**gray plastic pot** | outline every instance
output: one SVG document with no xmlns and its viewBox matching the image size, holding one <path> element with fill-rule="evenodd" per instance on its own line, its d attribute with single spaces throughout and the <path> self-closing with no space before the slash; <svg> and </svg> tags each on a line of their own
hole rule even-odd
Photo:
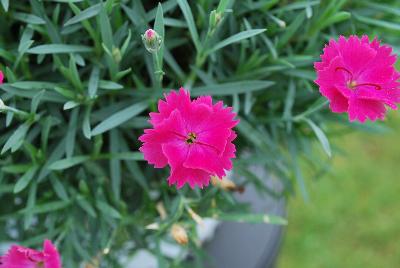
<svg viewBox="0 0 400 268">
<path fill-rule="evenodd" d="M 255 224 L 231 222 L 223 222 L 218 227 L 212 240 L 205 244 L 205 248 L 209 255 L 210 259 L 207 264 L 206 268 L 270 268 L 274 267 L 278 256 L 283 234 L 283 226 L 267 224 Z M 286 202 L 284 198 L 278 199 L 259 195 L 254 187 L 251 186 L 246 188 L 245 192 L 241 194 L 237 194 L 237 199 L 242 202 L 250 203 L 254 213 L 264 213 L 286 217 Z M 281 191 L 282 185 L 280 181 L 267 175 L 262 168 L 252 168 L 253 172 L 261 178 L 264 178 L 265 183 L 271 190 Z"/>
</svg>

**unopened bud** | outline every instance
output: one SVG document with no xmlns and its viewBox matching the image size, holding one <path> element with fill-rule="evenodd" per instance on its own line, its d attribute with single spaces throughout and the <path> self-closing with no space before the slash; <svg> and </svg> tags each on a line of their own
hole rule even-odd
<svg viewBox="0 0 400 268">
<path fill-rule="evenodd" d="M 217 26 L 218 25 L 222 18 L 222 14 L 220 12 L 216 12 L 215 17 L 215 21 Z"/>
<path fill-rule="evenodd" d="M 186 231 L 182 226 L 178 224 L 174 224 L 171 229 L 171 235 L 174 240 L 181 245 L 184 245 L 188 243 L 188 236 Z"/>
<path fill-rule="evenodd" d="M 122 57 L 120 49 L 116 47 L 115 46 L 112 50 L 112 55 L 116 63 L 119 63 L 121 61 Z"/>
<path fill-rule="evenodd" d="M 157 32 L 152 29 L 148 29 L 142 36 L 142 40 L 144 44 L 146 49 L 151 53 L 153 53 L 157 52 L 160 48 L 162 42 L 162 38 L 159 36 Z"/>
</svg>

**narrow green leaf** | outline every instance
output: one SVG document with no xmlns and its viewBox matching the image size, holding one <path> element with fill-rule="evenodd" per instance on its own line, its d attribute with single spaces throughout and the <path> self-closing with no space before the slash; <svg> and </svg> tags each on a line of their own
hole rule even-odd
<svg viewBox="0 0 400 268">
<path fill-rule="evenodd" d="M 66 154 L 67 158 L 70 158 L 73 154 L 75 148 L 76 134 L 78 122 L 79 112 L 79 108 L 77 108 L 72 110 L 71 115 L 69 121 L 68 129 L 66 135 L 66 145 L 65 150 L 66 148 Z"/>
<path fill-rule="evenodd" d="M 12 152 L 14 152 L 21 146 L 24 139 L 29 129 L 30 124 L 29 123 L 25 123 L 21 125 L 15 130 L 15 131 L 9 138 L 5 144 L 2 149 L 1 154 L 3 154 L 10 149 L 12 149 Z"/>
<path fill-rule="evenodd" d="M 302 119 L 306 122 L 307 122 L 312 129 L 316 135 L 322 146 L 322 147 L 328 156 L 331 157 L 332 155 L 330 144 L 328 139 L 325 134 L 312 120 L 308 119 Z"/>
<path fill-rule="evenodd" d="M 217 12 L 220 13 L 224 13 L 229 4 L 231 0 L 220 0 L 220 1 L 217 8 Z"/>
<path fill-rule="evenodd" d="M 229 37 L 226 39 L 216 44 L 208 53 L 212 53 L 218 50 L 231 44 L 239 42 L 243 40 L 254 36 L 262 33 L 266 31 L 266 29 L 250 29 L 252 30 L 248 30 L 241 32 Z"/>
<path fill-rule="evenodd" d="M 102 4 L 101 3 L 92 6 L 82 11 L 78 14 L 68 20 L 64 25 L 64 27 L 86 20 L 90 18 L 94 17 L 100 13 L 102 6 Z"/>
<path fill-rule="evenodd" d="M 323 29 L 331 25 L 348 19 L 351 17 L 351 12 L 341 11 L 337 13 L 330 17 L 326 20 L 322 22 L 319 26 L 319 29 Z"/>
<path fill-rule="evenodd" d="M 43 90 L 41 91 L 34 96 L 31 102 L 31 113 L 36 113 L 38 106 L 45 92 L 45 90 Z"/>
<path fill-rule="evenodd" d="M 50 181 L 53 187 L 53 188 L 58 196 L 59 197 L 63 200 L 65 201 L 69 201 L 69 198 L 66 190 L 64 186 L 55 174 L 53 173 L 50 177 Z"/>
<path fill-rule="evenodd" d="M 96 219 L 97 215 L 93 207 L 92 206 L 83 196 L 79 195 L 78 194 L 77 199 L 76 199 L 80 207 L 84 210 L 91 216 Z"/>
<path fill-rule="evenodd" d="M 23 223 L 24 221 L 24 230 L 28 230 L 28 229 L 31 225 L 33 221 L 33 214 L 31 211 L 31 209 L 35 206 L 36 202 L 37 188 L 37 182 L 35 181 L 32 185 L 29 190 L 28 198 L 26 208 L 27 210 L 24 216 Z"/>
<path fill-rule="evenodd" d="M 8 12 L 9 4 L 9 0 L 1 0 L 1 3 L 5 11 Z"/>
<path fill-rule="evenodd" d="M 25 189 L 33 178 L 37 170 L 37 166 L 33 166 L 21 177 L 20 178 L 15 185 L 14 190 L 13 189 L 14 194 L 18 193 Z"/>
<path fill-rule="evenodd" d="M 191 34 L 192 40 L 193 41 L 197 51 L 200 51 L 201 45 L 199 40 L 199 36 L 197 30 L 194 20 L 192 12 L 188 3 L 187 0 L 177 0 L 179 6 L 184 16 L 188 26 L 190 34 Z"/>
<path fill-rule="evenodd" d="M 89 98 L 93 98 L 96 96 L 99 83 L 99 79 L 100 71 L 98 67 L 96 66 L 95 66 L 92 71 L 90 77 L 88 87 Z"/>
<path fill-rule="evenodd" d="M 307 110 L 300 114 L 295 116 L 292 120 L 297 121 L 309 116 L 310 115 L 326 107 L 329 102 L 329 101 L 324 98 L 318 98 L 314 103 L 307 108 Z"/>
<path fill-rule="evenodd" d="M 144 159 L 144 157 L 142 153 L 140 152 L 122 152 L 120 153 L 115 153 L 110 155 L 110 158 L 122 160 L 128 160 L 143 161 Z"/>
<path fill-rule="evenodd" d="M 46 21 L 39 17 L 35 15 L 31 14 L 18 12 L 15 12 L 11 14 L 14 18 L 23 22 L 35 25 L 45 24 L 46 22 Z"/>
<path fill-rule="evenodd" d="M 158 6 L 155 20 L 154 25 L 154 29 L 161 37 L 162 42 L 160 48 L 157 52 L 157 71 L 162 71 L 163 58 L 164 52 L 164 35 L 165 35 L 163 10 L 162 7 L 161 3 L 159 3 Z"/>
<path fill-rule="evenodd" d="M 121 218 L 121 214 L 114 208 L 112 207 L 108 204 L 102 201 L 98 200 L 97 199 L 96 205 L 99 210 L 106 216 L 108 216 L 113 218 L 120 219 Z"/>
<path fill-rule="evenodd" d="M 367 17 L 353 13 L 353 15 L 355 18 L 357 20 L 364 23 L 375 26 L 385 28 L 390 30 L 399 31 L 400 31 L 400 23 L 390 22 L 383 20 L 379 19 L 375 19 Z"/>
<path fill-rule="evenodd" d="M 115 82 L 106 80 L 100 80 L 98 84 L 98 87 L 102 89 L 111 90 L 116 90 L 123 89 L 124 87 L 124 86 Z"/>
<path fill-rule="evenodd" d="M 116 127 L 127 121 L 140 113 L 146 109 L 148 105 L 147 102 L 139 102 L 120 111 L 116 113 L 109 117 L 99 124 L 93 129 L 92 134 L 93 136 L 98 135 Z"/>
<path fill-rule="evenodd" d="M 309 201 L 309 196 L 302 172 L 302 171 L 299 164 L 299 159 L 298 161 L 299 155 L 297 141 L 295 137 L 293 136 L 289 136 L 288 141 L 288 145 L 292 163 L 292 169 L 294 173 L 294 175 L 304 201 L 307 202 Z"/>
<path fill-rule="evenodd" d="M 59 210 L 65 208 L 70 205 L 70 201 L 54 201 L 50 202 L 38 205 L 30 209 L 30 211 L 34 214 L 39 214 L 46 213 Z M 27 212 L 28 210 L 27 208 L 20 210 L 19 213 L 23 214 Z"/>
<path fill-rule="evenodd" d="M 263 223 L 270 224 L 283 225 L 287 225 L 287 220 L 279 216 L 274 215 L 262 214 L 239 213 L 230 213 L 228 214 L 221 214 L 217 215 L 217 218 L 222 220 L 229 221 L 241 222 L 252 223 Z"/>
<path fill-rule="evenodd" d="M 51 170 L 62 170 L 67 169 L 76 165 L 82 164 L 90 159 L 90 156 L 74 156 L 74 157 L 63 159 L 56 161 L 51 164 L 50 164 L 48 168 Z"/>
<path fill-rule="evenodd" d="M 110 173 L 112 190 L 116 201 L 120 199 L 121 187 L 121 165 L 120 160 L 119 160 L 115 158 L 111 158 L 110 161 Z M 110 132 L 110 150 L 112 154 L 117 153 L 119 150 L 119 140 L 120 138 L 116 129 L 112 129 Z"/>
<path fill-rule="evenodd" d="M 106 9 L 104 5 L 102 5 L 102 6 L 99 19 L 100 19 L 100 30 L 103 43 L 106 45 L 107 49 L 108 49 L 111 51 L 113 47 L 113 37 L 110 20 L 108 15 Z"/>
<path fill-rule="evenodd" d="M 75 59 L 71 54 L 70 56 L 69 65 L 69 69 L 68 69 L 70 76 L 71 81 L 72 83 L 77 89 L 82 90 L 83 90 L 83 88 L 79 73 L 76 64 Z"/>
<path fill-rule="evenodd" d="M 303 12 L 299 13 L 297 16 L 293 21 L 286 29 L 283 33 L 278 42 L 278 47 L 282 47 L 286 45 L 299 28 L 303 25 L 303 21 L 305 20 L 305 13 Z"/>
<path fill-rule="evenodd" d="M 24 173 L 29 170 L 32 166 L 32 164 L 30 163 L 28 164 L 21 164 L 7 165 L 3 167 L 2 167 L 1 171 L 6 172 L 4 173 L 8 173 L 15 174 Z"/>
<path fill-rule="evenodd" d="M 63 107 L 63 110 L 68 110 L 76 107 L 80 105 L 80 104 L 74 101 L 69 101 L 65 103 Z"/>
<path fill-rule="evenodd" d="M 91 126 L 90 119 L 92 107 L 91 105 L 86 108 L 82 125 L 82 130 L 84 135 L 87 139 L 91 139 Z"/>
<path fill-rule="evenodd" d="M 54 44 L 53 44 L 50 44 L 46 45 L 42 45 L 38 46 L 28 49 L 27 53 L 34 54 L 53 54 L 72 53 L 79 53 L 92 52 L 92 48 L 87 46 L 77 45 Z"/>
<path fill-rule="evenodd" d="M 207 94 L 220 96 L 236 94 L 244 93 L 254 91 L 263 90 L 270 87 L 276 84 L 272 81 L 252 80 L 254 81 L 244 81 L 227 83 L 216 85 L 208 85 L 200 87 L 193 88 L 191 92 L 193 96 L 207 95 Z"/>
</svg>

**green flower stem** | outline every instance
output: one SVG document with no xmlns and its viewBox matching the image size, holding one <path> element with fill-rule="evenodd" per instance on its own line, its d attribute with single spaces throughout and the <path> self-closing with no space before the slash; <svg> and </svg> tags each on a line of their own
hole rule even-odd
<svg viewBox="0 0 400 268">
<path fill-rule="evenodd" d="M 0 112 L 11 112 L 23 118 L 29 118 L 30 116 L 30 114 L 24 111 L 17 109 L 16 108 L 4 105 L 4 107 L 0 108 Z"/>
</svg>

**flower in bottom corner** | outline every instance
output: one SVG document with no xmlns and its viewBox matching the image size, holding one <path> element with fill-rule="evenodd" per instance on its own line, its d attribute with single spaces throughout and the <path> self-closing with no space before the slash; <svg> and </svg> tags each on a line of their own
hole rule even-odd
<svg viewBox="0 0 400 268">
<path fill-rule="evenodd" d="M 182 87 L 178 92 L 174 91 L 165 96 L 165 100 L 160 100 L 158 104 L 158 113 L 150 113 L 150 122 L 154 128 L 145 129 L 144 133 L 139 139 L 143 144 L 140 149 L 146 160 L 157 168 L 162 168 L 169 165 L 171 169 L 171 173 L 168 179 L 170 185 L 175 184 L 179 189 L 187 183 L 192 189 L 196 186 L 202 187 L 208 185 L 211 176 L 224 177 L 225 172 L 232 169 L 232 158 L 235 158 L 236 146 L 232 143 L 237 134 L 231 129 L 240 121 L 234 119 L 236 115 L 232 111 L 232 107 L 224 107 L 222 100 L 213 105 L 211 96 L 203 96 L 191 101 L 189 93 Z"/>
<path fill-rule="evenodd" d="M 62 268 L 60 257 L 58 251 L 51 241 L 45 239 L 43 247 L 43 251 L 38 251 L 20 246 L 14 244 L 5 255 L 0 257 L 0 268 Z"/>
<path fill-rule="evenodd" d="M 397 104 L 400 103 L 400 84 L 398 81 L 400 73 L 396 71 L 394 65 L 396 61 L 396 55 L 392 54 L 392 48 L 387 45 L 381 45 L 377 38 L 370 42 L 367 35 L 360 38 L 357 36 L 351 36 L 347 39 L 341 35 L 337 41 L 332 39 L 324 48 L 324 52 L 321 56 L 321 61 L 314 64 L 317 74 L 316 84 L 318 84 L 322 95 L 329 99 L 331 110 L 336 113 L 341 113 L 348 112 L 350 121 L 358 120 L 363 123 L 368 119 L 372 121 L 379 119 L 383 120 L 386 113 L 386 106 L 397 110 Z"/>
</svg>

